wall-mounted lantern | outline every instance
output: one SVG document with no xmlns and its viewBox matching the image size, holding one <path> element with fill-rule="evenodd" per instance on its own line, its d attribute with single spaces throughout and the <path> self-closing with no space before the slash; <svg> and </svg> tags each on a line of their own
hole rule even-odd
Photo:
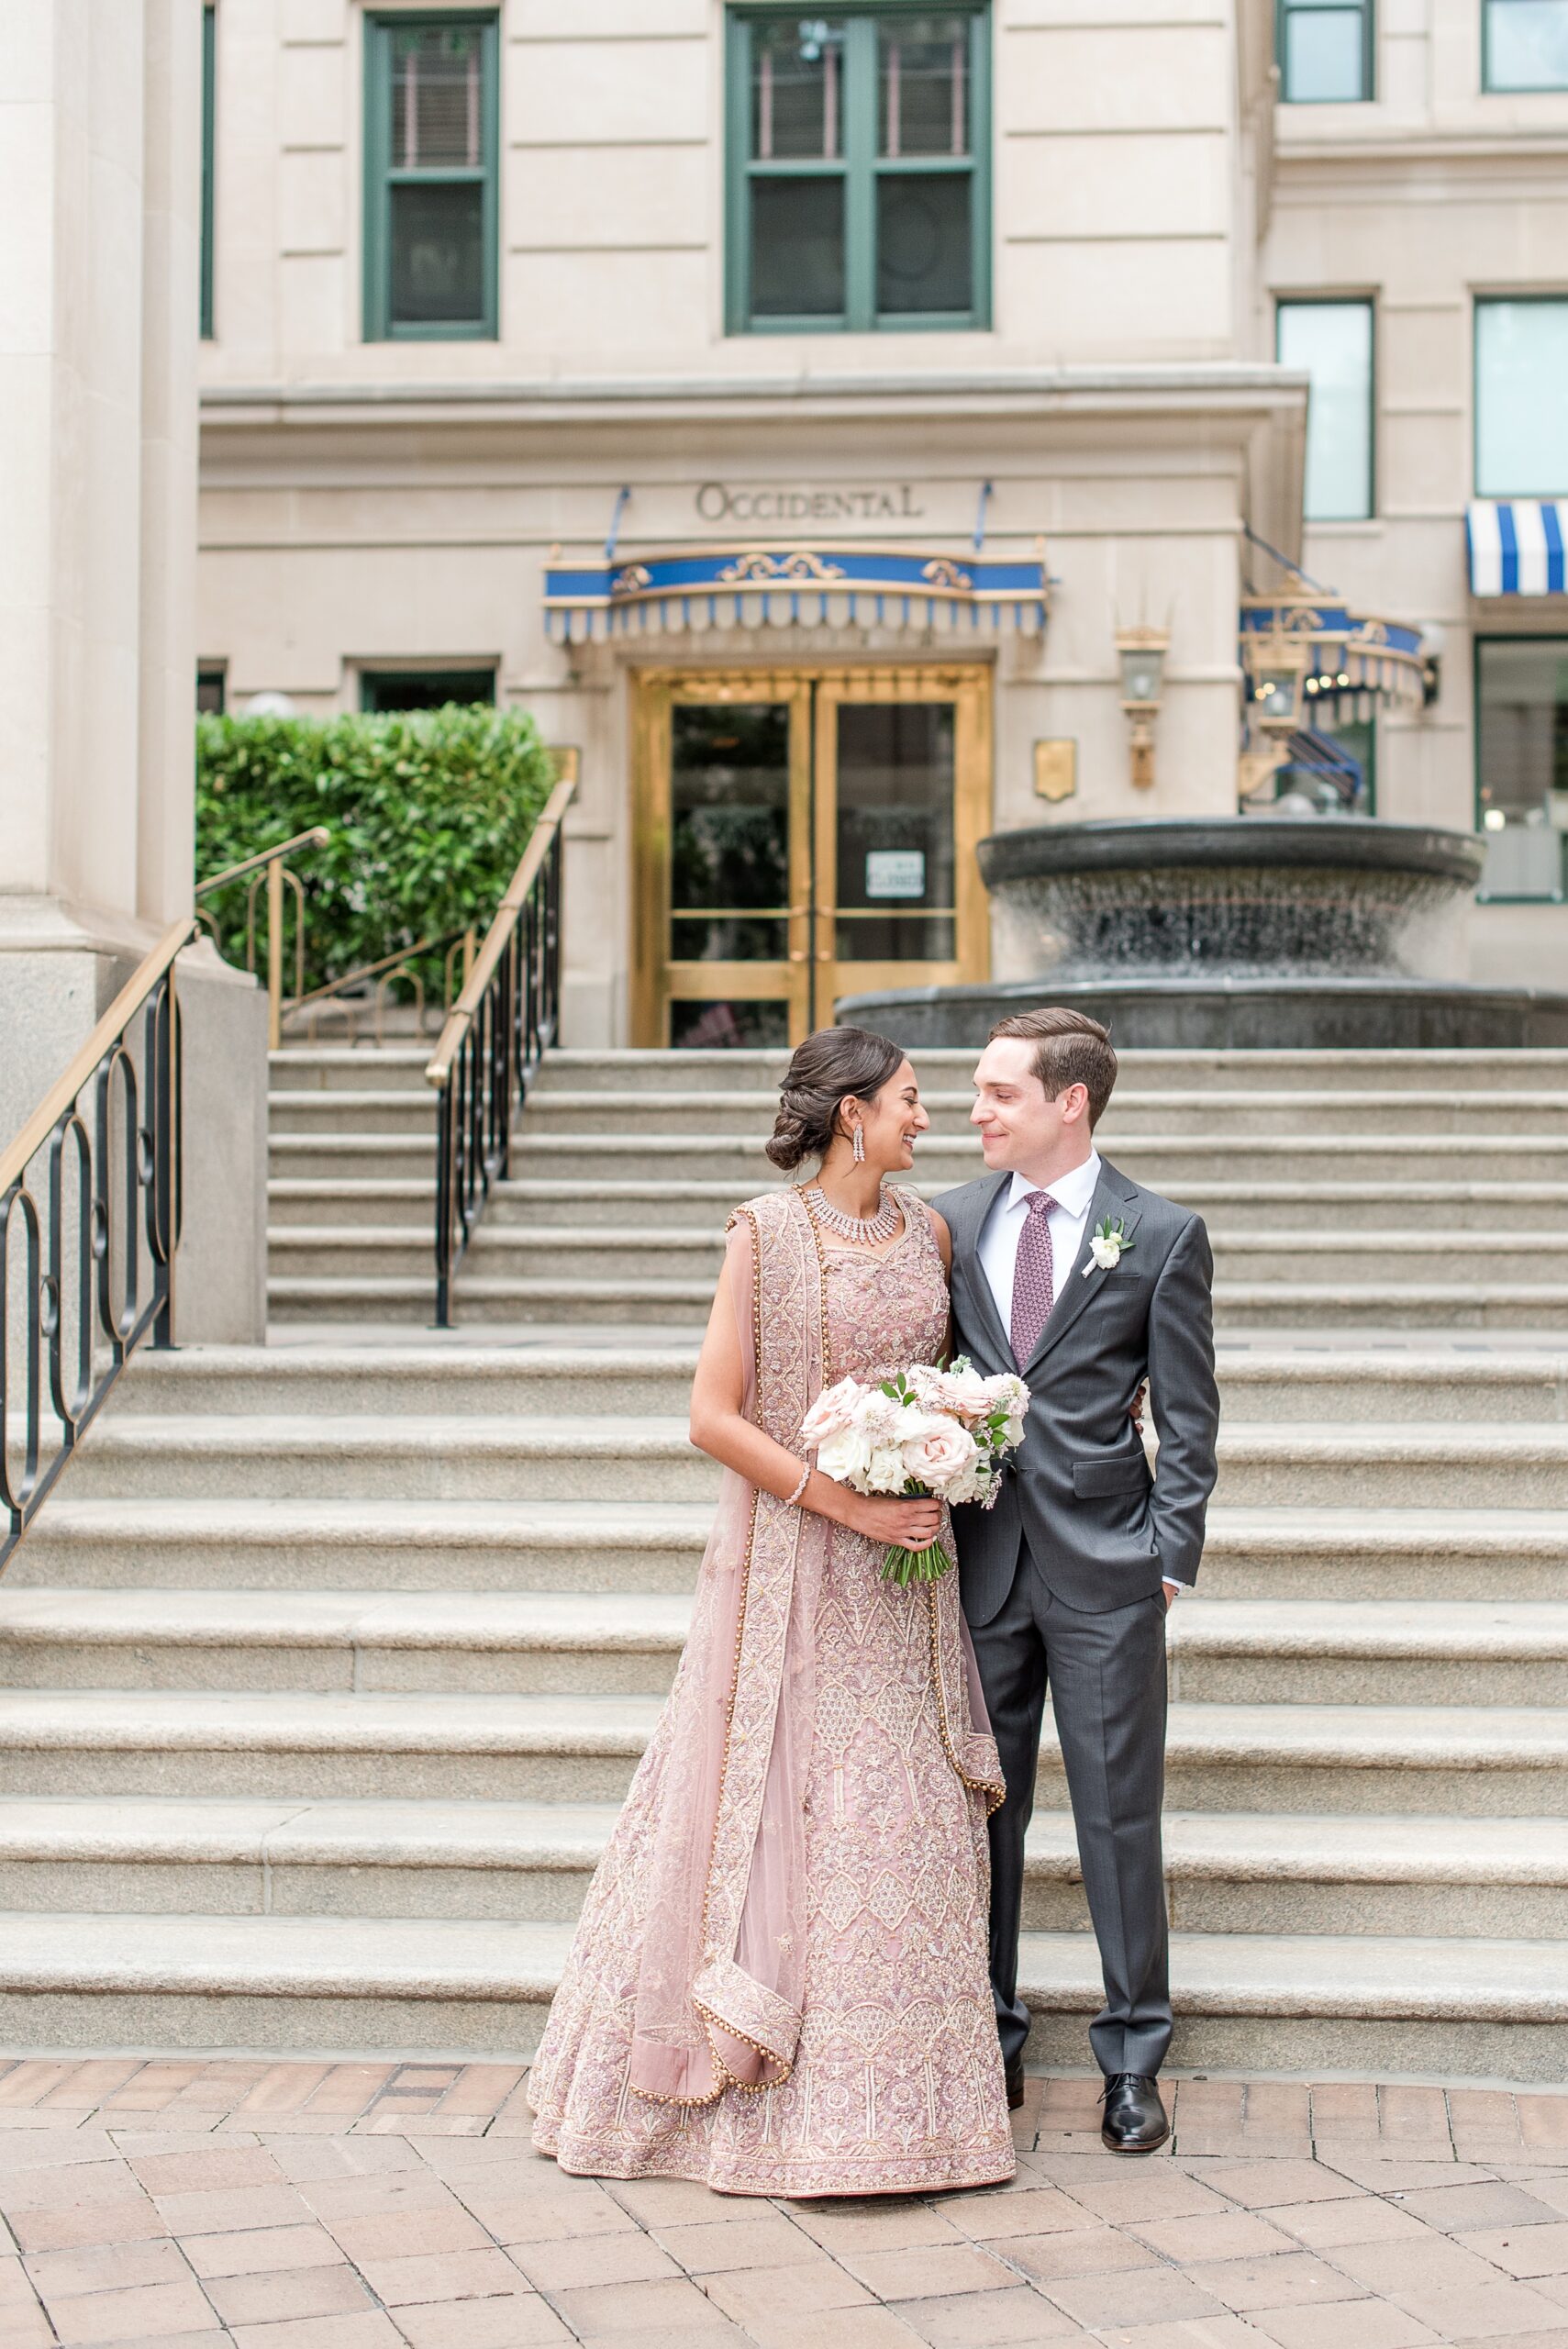
<svg viewBox="0 0 1568 2349">
<path fill-rule="evenodd" d="M 1149 788 L 1154 784 L 1153 723 L 1162 702 L 1163 662 L 1169 643 L 1169 630 L 1140 627 L 1118 630 L 1116 640 L 1120 669 L 1122 707 L 1132 721 L 1129 740 L 1131 783 L 1139 788 Z"/>
<path fill-rule="evenodd" d="M 1245 637 L 1244 648 L 1250 721 L 1272 732 L 1292 733 L 1301 722 L 1304 693 L 1307 687 L 1308 645 L 1298 636 L 1294 638 L 1280 632 L 1258 633 Z M 1315 688 L 1319 681 L 1314 675 L 1310 687 Z"/>
</svg>

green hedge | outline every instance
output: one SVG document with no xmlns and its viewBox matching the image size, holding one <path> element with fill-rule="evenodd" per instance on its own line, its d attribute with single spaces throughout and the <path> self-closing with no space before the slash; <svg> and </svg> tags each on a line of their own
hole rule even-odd
<svg viewBox="0 0 1568 2349">
<path fill-rule="evenodd" d="M 197 722 L 196 877 L 202 879 L 317 824 L 329 828 L 331 842 L 290 860 L 306 893 L 306 990 L 395 951 L 473 924 L 486 928 L 554 782 L 553 762 L 529 716 L 482 707 L 450 707 L 409 714 L 308 718 L 202 716 Z M 224 958 L 244 965 L 245 882 L 201 901 L 217 922 Z M 442 956 L 427 957 L 422 976 L 439 1002 Z M 292 921 L 286 985 L 293 988 Z"/>
</svg>

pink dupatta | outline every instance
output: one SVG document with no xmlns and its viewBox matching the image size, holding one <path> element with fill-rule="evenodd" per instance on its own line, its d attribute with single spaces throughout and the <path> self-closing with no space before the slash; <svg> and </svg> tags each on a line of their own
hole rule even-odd
<svg viewBox="0 0 1568 2349">
<path fill-rule="evenodd" d="M 728 1470 L 701 1570 L 692 1627 L 671 1700 L 628 2071 L 629 2088 L 656 2101 L 694 2105 L 710 2102 L 731 2086 L 762 2089 L 789 2076 L 799 2036 L 806 1951 L 806 1827 L 801 1800 L 809 1779 L 814 1722 L 815 1611 L 831 1531 L 826 1520 L 770 1496 Z M 796 1453 L 802 1420 L 828 1375 L 824 1266 L 814 1225 L 793 1188 L 749 1202 L 730 1219 L 726 1262 L 746 1374 L 744 1415 Z M 955 1607 L 944 1632 L 934 1591 L 929 1593 L 935 1680 L 944 1742 L 956 1772 L 995 1804 L 1002 1790 L 967 1640 Z"/>
</svg>

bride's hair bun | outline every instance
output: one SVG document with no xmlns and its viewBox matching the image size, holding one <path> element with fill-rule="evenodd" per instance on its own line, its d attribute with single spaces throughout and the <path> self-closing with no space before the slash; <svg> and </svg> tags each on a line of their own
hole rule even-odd
<svg viewBox="0 0 1568 2349">
<path fill-rule="evenodd" d="M 820 1030 L 804 1041 L 795 1052 L 784 1077 L 773 1131 L 764 1148 L 773 1164 L 786 1172 L 825 1154 L 839 1130 L 839 1108 L 846 1095 L 869 1103 L 895 1073 L 906 1056 L 901 1047 L 885 1038 L 853 1026 Z"/>
</svg>

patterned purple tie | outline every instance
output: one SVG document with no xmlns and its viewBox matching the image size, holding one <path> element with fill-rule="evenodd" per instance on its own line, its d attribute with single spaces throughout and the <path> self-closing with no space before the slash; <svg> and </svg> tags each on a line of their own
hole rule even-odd
<svg viewBox="0 0 1568 2349">
<path fill-rule="evenodd" d="M 1054 1301 L 1054 1263 L 1048 1217 L 1056 1201 L 1047 1193 L 1038 1190 L 1028 1195 L 1026 1220 L 1018 1243 L 1015 1264 L 1010 1320 L 1010 1341 L 1018 1369 L 1023 1372 L 1032 1357 Z"/>
</svg>

